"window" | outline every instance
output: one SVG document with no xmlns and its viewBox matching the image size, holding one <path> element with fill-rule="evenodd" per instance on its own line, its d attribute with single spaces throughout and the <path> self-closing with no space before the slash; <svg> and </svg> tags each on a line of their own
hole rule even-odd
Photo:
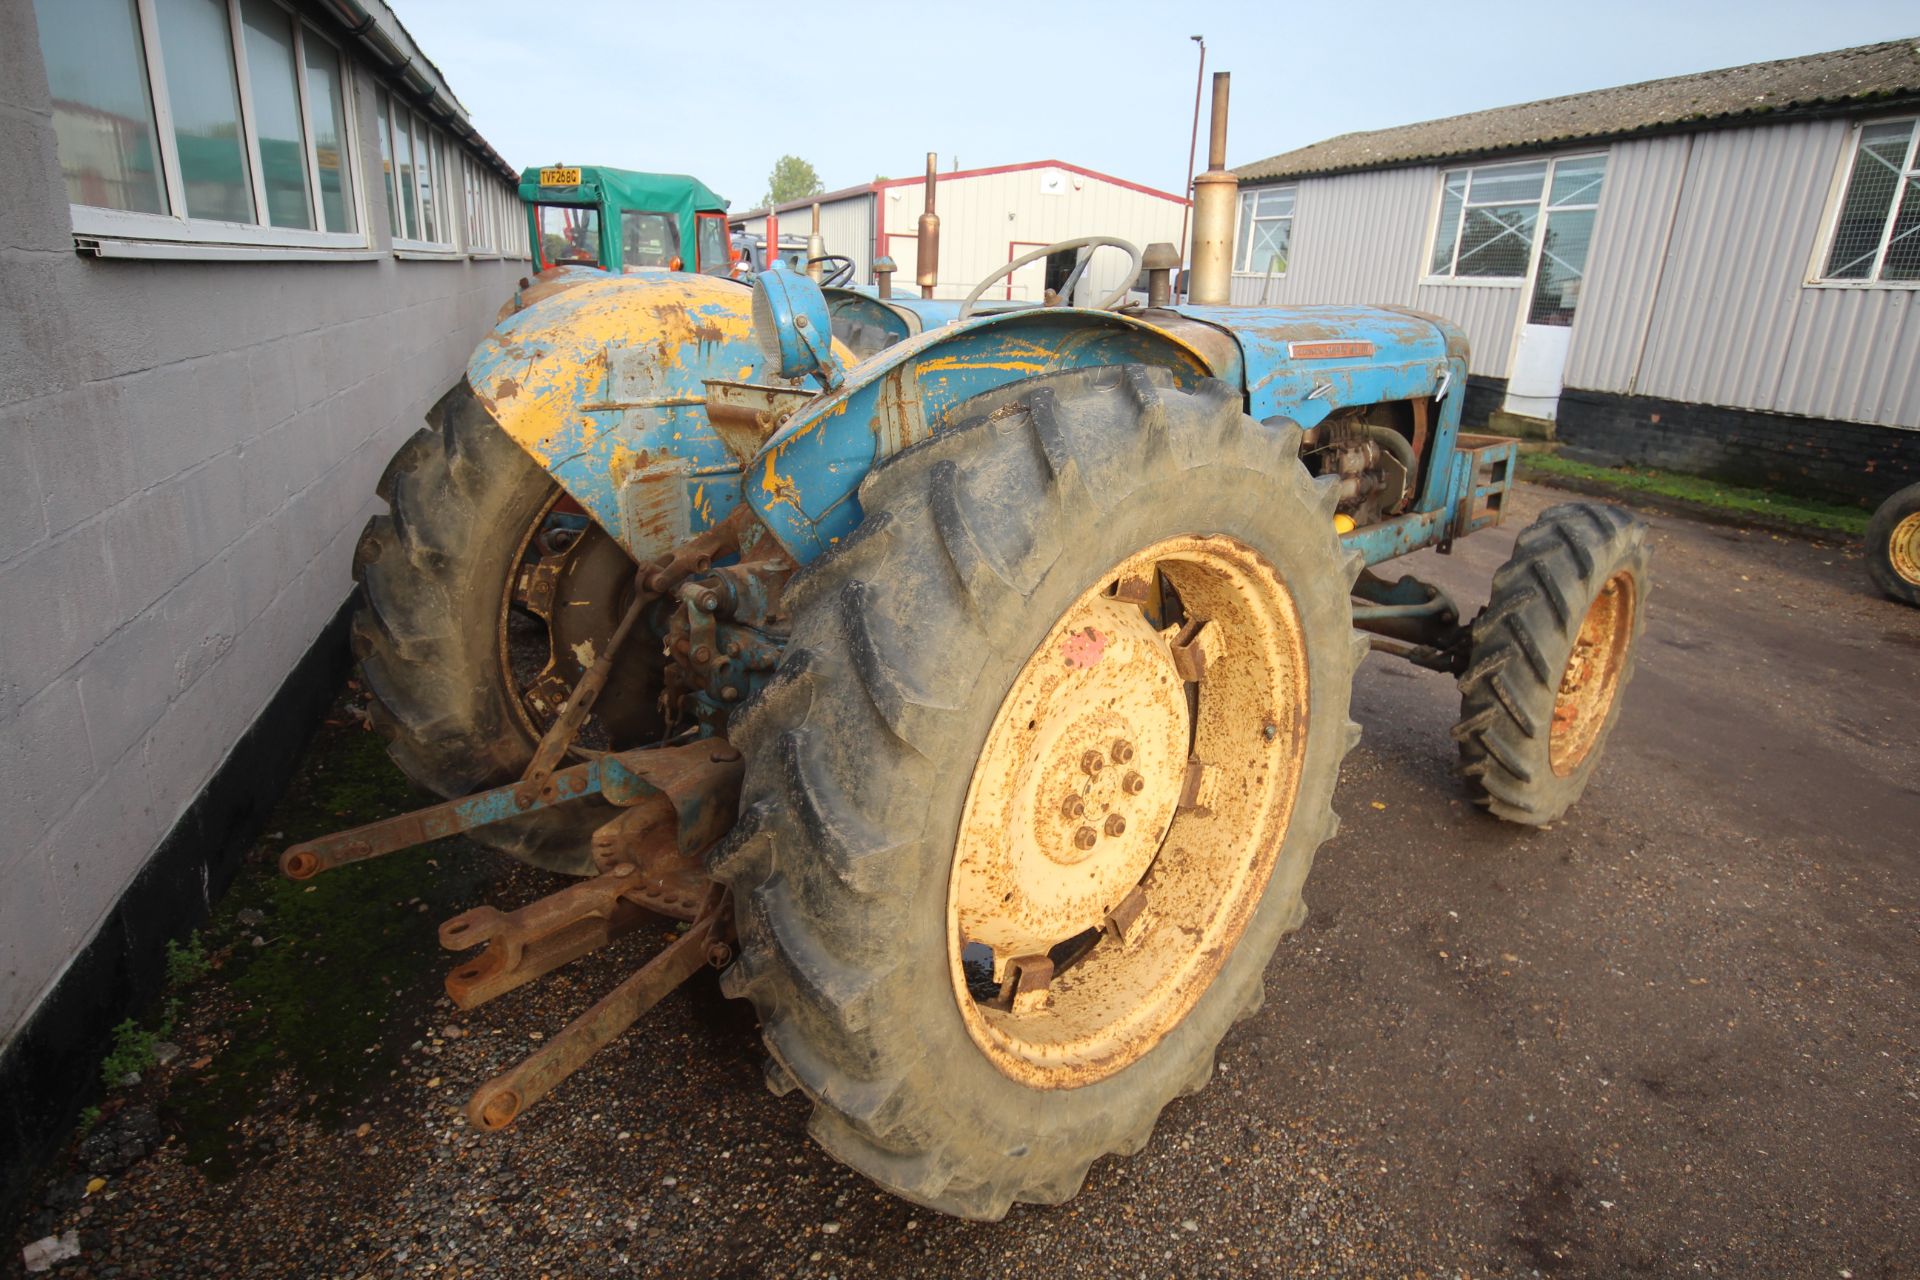
<svg viewBox="0 0 1920 1280">
<path fill-rule="evenodd" d="M 537 209 L 542 265 L 574 264 L 601 266 L 599 212 L 591 206 L 540 204 Z"/>
<path fill-rule="evenodd" d="M 459 244 L 463 202 L 459 173 L 464 151 L 393 95 L 383 91 L 376 95 L 376 125 L 389 210 L 391 236 L 401 248 L 439 252 L 453 251 Z"/>
<path fill-rule="evenodd" d="M 698 272 L 711 275 L 730 276 L 732 265 L 725 215 L 718 213 L 699 213 L 697 217 L 698 239 L 698 259 L 696 268 Z"/>
<path fill-rule="evenodd" d="M 192 241 L 359 248 L 348 125 L 346 65 L 338 50 L 278 0 L 35 0 L 41 45 L 52 91 L 55 132 L 77 233 Z"/>
<path fill-rule="evenodd" d="M 1864 125 L 1858 130 L 1846 186 L 1831 232 L 1822 278 L 1830 280 L 1869 282 L 1906 282 L 1920 280 L 1920 158 L 1915 155 L 1920 143 L 1920 121 L 1908 119 Z"/>
<path fill-rule="evenodd" d="M 1234 270 L 1239 274 L 1285 275 L 1290 253 L 1291 228 L 1294 214 L 1296 187 L 1248 189 L 1240 194 L 1238 244 L 1239 248 Z"/>
<path fill-rule="evenodd" d="M 1556 310 L 1556 303 L 1542 301 L 1542 289 L 1559 288 L 1562 294 L 1576 294 L 1605 176 L 1605 156 L 1584 156 L 1473 167 L 1445 172 L 1429 265 L 1429 275 L 1446 278 L 1525 281 L 1532 263 L 1536 237 L 1544 210 L 1550 217 L 1555 243 L 1542 258 L 1542 278 L 1536 282 L 1535 307 Z"/>
<path fill-rule="evenodd" d="M 680 269 L 682 265 L 677 225 L 670 214 L 644 211 L 622 211 L 621 216 L 623 270 L 627 272 L 651 268 L 665 268 Z"/>
</svg>

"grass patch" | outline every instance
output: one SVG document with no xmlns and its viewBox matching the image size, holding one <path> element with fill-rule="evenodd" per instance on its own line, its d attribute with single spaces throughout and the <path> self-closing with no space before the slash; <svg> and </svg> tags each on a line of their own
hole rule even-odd
<svg viewBox="0 0 1920 1280">
<path fill-rule="evenodd" d="M 206 928 L 220 965 L 211 1003 L 195 1029 L 223 1044 L 208 1068 L 176 1081 L 168 1103 L 179 1121 L 188 1159 L 216 1182 L 245 1171 L 247 1117 L 282 1107 L 332 1124 L 378 1089 L 442 995 L 441 976 L 451 962 L 437 942 L 437 921 L 473 903 L 500 863 L 477 850 L 440 844 L 419 847 L 296 883 L 279 876 L 273 858 L 286 845 L 425 804 L 388 759 L 380 736 L 351 727 L 324 729 L 317 735 L 292 786 L 268 822 L 271 833 L 242 870 Z M 194 971 L 191 942 L 181 963 L 183 972 Z"/>
<path fill-rule="evenodd" d="M 145 1072 L 156 1062 L 155 1047 L 164 1036 L 166 1030 L 147 1030 L 134 1019 L 127 1019 L 112 1029 L 113 1044 L 101 1063 L 101 1079 L 109 1089 L 120 1087 L 127 1076 Z"/>
<path fill-rule="evenodd" d="M 1589 481 L 1625 491 L 1639 492 L 1696 504 L 1736 514 L 1762 516 L 1820 530 L 1864 536 L 1870 515 L 1866 510 L 1761 489 L 1726 484 L 1705 478 L 1648 468 L 1599 466 L 1545 453 L 1521 455 L 1521 473 Z"/>
<path fill-rule="evenodd" d="M 184 945 L 171 939 L 166 944 L 165 972 L 168 988 L 177 991 L 203 978 L 211 970 L 211 961 L 207 955 L 199 930 L 194 930 Z"/>
</svg>

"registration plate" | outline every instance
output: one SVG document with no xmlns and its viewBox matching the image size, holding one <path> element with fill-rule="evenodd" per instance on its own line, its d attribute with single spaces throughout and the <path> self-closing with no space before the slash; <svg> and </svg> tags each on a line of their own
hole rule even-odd
<svg viewBox="0 0 1920 1280">
<path fill-rule="evenodd" d="M 581 182 L 581 170 L 577 167 L 565 167 L 563 168 L 543 168 L 540 172 L 540 186 L 578 186 Z"/>
</svg>

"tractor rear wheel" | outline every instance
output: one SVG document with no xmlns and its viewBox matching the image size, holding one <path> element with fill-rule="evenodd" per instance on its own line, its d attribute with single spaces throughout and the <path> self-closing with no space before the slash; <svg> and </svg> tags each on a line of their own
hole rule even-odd
<svg viewBox="0 0 1920 1280">
<path fill-rule="evenodd" d="M 1920 606 L 1920 483 L 1897 491 L 1878 507 L 1869 523 L 1867 535 L 1867 555 L 1869 572 L 1876 585 L 1891 598 L 1909 605 Z"/>
<path fill-rule="evenodd" d="M 1461 767 L 1478 803 L 1505 820 L 1528 825 L 1548 824 L 1563 815 L 1587 787 L 1618 713 L 1645 621 L 1650 555 L 1644 522 L 1619 507 L 1594 503 L 1568 503 L 1549 508 L 1517 538 L 1513 555 L 1494 576 L 1489 604 L 1473 622 L 1468 669 L 1459 679 L 1463 715 L 1452 731 L 1461 753 Z"/>
<path fill-rule="evenodd" d="M 352 644 L 393 758 L 414 782 L 450 799 L 518 778 L 599 642 L 603 643 L 629 602 L 634 562 L 588 518 L 557 515 L 565 499 L 555 481 L 497 425 L 463 379 L 428 412 L 428 423 L 395 454 L 377 486 L 391 513 L 371 518 L 356 548 L 352 571 L 362 594 L 352 622 Z M 575 875 L 594 872 L 589 838 L 615 811 L 593 797 L 475 830 L 472 838 L 536 866 Z M 641 745 L 658 736 L 659 656 L 640 640 L 627 647 L 580 740 L 587 749 Z"/>
<path fill-rule="evenodd" d="M 954 415 L 961 424 L 889 459 L 862 483 L 863 522 L 849 540 L 789 584 L 793 638 L 772 683 L 734 719 L 730 737 L 747 755 L 741 820 L 709 868 L 733 890 L 741 953 L 722 984 L 757 1006 L 777 1088 L 796 1083 L 814 1103 L 811 1132 L 830 1152 L 894 1193 L 951 1214 L 996 1219 L 1015 1201 L 1055 1203 L 1074 1195 L 1097 1156 L 1138 1151 L 1167 1102 L 1206 1083 L 1224 1032 L 1261 1002 L 1263 970 L 1280 939 L 1305 919 L 1300 890 L 1316 848 L 1336 829 L 1331 800 L 1341 758 L 1359 736 L 1348 715 L 1353 670 L 1367 646 L 1352 630 L 1348 590 L 1361 565 L 1333 533 L 1334 491 L 1298 464 L 1298 428 L 1247 419 L 1233 390 L 1211 381 L 1183 390 L 1165 372 L 1127 365 L 1046 375 L 983 395 Z"/>
</svg>

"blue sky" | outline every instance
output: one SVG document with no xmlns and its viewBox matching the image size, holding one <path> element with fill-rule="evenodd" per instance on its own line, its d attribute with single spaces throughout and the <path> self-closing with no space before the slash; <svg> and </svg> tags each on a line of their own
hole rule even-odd
<svg viewBox="0 0 1920 1280">
<path fill-rule="evenodd" d="M 1232 0 L 1089 4 L 974 0 L 968 3 L 728 3 L 574 0 L 389 0 L 394 10 L 448 79 L 485 137 L 513 164 L 583 163 L 696 174 L 743 210 L 758 202 L 775 158 L 789 152 L 811 161 L 829 189 L 919 171 L 929 150 L 965 168 L 1053 157 L 1174 191 L 1185 181 L 1196 57 L 1190 34 L 1207 36 L 1207 69 L 1234 73 L 1229 158 L 1236 165 L 1334 135 L 1642 80 L 1920 34 L 1920 9 L 1910 0 L 1749 0 L 1743 3 L 1623 0 L 1568 4 L 1237 3 Z"/>
</svg>

